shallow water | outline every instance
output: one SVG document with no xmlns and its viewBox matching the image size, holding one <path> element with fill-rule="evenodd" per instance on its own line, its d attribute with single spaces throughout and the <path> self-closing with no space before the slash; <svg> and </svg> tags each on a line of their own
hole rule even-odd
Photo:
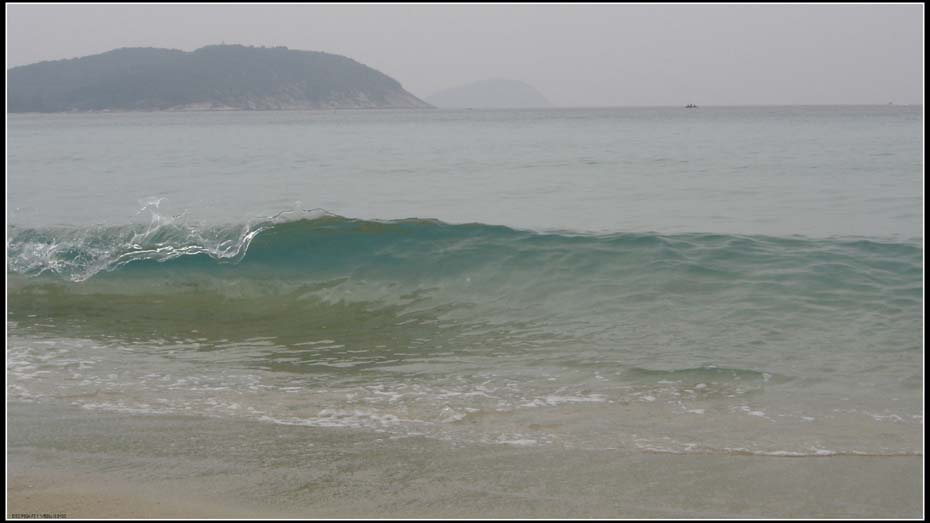
<svg viewBox="0 0 930 523">
<path fill-rule="evenodd" d="M 395 433 L 431 434 L 443 438 L 531 445 L 777 454 L 919 454 L 922 376 L 913 364 L 921 358 L 921 250 L 913 244 L 857 240 L 820 240 L 699 234 L 677 235 L 617 234 L 602 236 L 542 234 L 482 225 L 450 225 L 430 221 L 372 222 L 311 215 L 305 219 L 242 229 L 228 252 L 198 244 L 185 245 L 187 230 L 160 229 L 157 242 L 132 230 L 108 229 L 50 244 L 51 231 L 17 230 L 12 240 L 13 261 L 29 260 L 10 280 L 10 353 L 14 398 L 78 397 L 83 406 L 152 413 L 206 413 L 296 425 L 364 427 Z"/>
<path fill-rule="evenodd" d="M 486 444 L 459 445 L 423 436 L 394 436 L 359 430 L 243 422 L 225 417 L 179 416 L 149 416 L 31 403 L 10 402 L 8 499 L 11 512 L 36 513 L 52 510 L 73 517 L 184 517 L 193 514 L 204 517 L 379 518 L 443 517 L 448 518 L 561 518 L 868 517 L 919 517 L 921 513 L 921 457 L 830 456 L 806 458 L 740 455 L 678 454 Z"/>
</svg>

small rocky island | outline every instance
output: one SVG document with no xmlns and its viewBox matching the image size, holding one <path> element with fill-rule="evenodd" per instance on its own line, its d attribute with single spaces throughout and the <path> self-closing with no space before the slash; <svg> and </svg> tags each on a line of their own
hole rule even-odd
<svg viewBox="0 0 930 523">
<path fill-rule="evenodd" d="M 441 108 L 543 108 L 552 106 L 551 102 L 534 87 L 522 81 L 502 78 L 494 78 L 475 82 L 444 90 L 434 94 L 427 98 L 430 103 Z"/>
<path fill-rule="evenodd" d="M 72 59 L 42 62 L 8 69 L 8 112 L 35 112 L 169 110 L 270 110 L 400 108 L 427 108 L 432 107 L 404 89 L 398 81 L 378 71 L 346 57 L 329 53 L 292 50 L 285 47 L 253 47 L 238 45 L 211 45 L 191 52 L 154 48 L 123 48 L 96 55 Z"/>
</svg>

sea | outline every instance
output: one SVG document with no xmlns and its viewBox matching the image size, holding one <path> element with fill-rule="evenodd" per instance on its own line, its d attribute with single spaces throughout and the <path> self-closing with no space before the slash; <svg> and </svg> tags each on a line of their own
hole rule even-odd
<svg viewBox="0 0 930 523">
<path fill-rule="evenodd" d="M 794 466 L 814 470 L 833 459 L 860 459 L 853 469 L 895 458 L 922 464 L 924 360 L 923 106 L 646 107 L 525 110 L 396 110 L 7 114 L 7 389 L 9 454 L 43 451 L 45 462 L 86 466 L 91 456 L 108 456 L 95 470 L 115 470 L 114 456 L 171 456 L 145 433 L 170 425 L 174 457 L 187 455 L 183 441 L 213 441 L 174 465 L 210 455 L 209 471 L 235 458 L 252 469 L 316 459 L 267 481 L 264 491 L 244 482 L 236 491 L 305 507 L 313 503 L 290 490 L 298 476 L 323 467 L 343 490 L 329 492 L 327 500 L 405 481 L 404 468 L 386 449 L 431 455 L 411 477 L 430 478 L 432 489 L 473 459 L 487 462 L 480 481 L 496 482 L 468 506 L 541 507 L 571 487 L 624 476 L 584 461 L 636 463 L 637 500 L 657 496 L 681 510 L 660 515 L 757 514 L 737 497 L 669 498 L 674 476 L 655 477 L 671 463 L 692 463 L 697 478 L 787 490 Z M 921 507 L 919 493 L 902 502 L 859 497 L 845 512 L 819 493 L 804 515 L 888 515 Z M 611 506 L 614 492 L 575 490 L 567 515 L 656 515 L 655 504 Z M 533 485 L 531 477 L 562 479 L 533 491 L 543 505 L 514 505 L 496 496 Z M 545 473 L 506 482 L 521 466 L 506 456 L 526 456 Z M 171 478 L 170 468 L 135 464 L 135 478 Z M 737 471 L 756 457 L 769 468 L 743 480 Z M 441 514 L 461 499 L 420 508 L 419 514 Z M 358 477 L 363 458 L 378 465 L 367 480 Z M 920 466 L 904 478 L 920 489 Z M 699 464 L 733 462 L 735 470 Z M 792 514 L 790 501 L 773 513 Z"/>
</svg>

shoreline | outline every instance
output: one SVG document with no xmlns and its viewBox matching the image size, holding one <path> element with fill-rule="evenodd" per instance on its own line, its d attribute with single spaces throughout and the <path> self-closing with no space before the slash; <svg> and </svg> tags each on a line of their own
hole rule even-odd
<svg viewBox="0 0 930 523">
<path fill-rule="evenodd" d="M 423 518 L 708 518 L 713 517 L 916 518 L 922 515 L 922 456 L 888 457 L 840 456 L 799 458 L 710 455 L 678 455 L 483 444 L 459 444 L 414 436 L 397 438 L 381 433 L 347 429 L 315 428 L 216 418 L 122 414 L 81 409 L 64 404 L 8 403 L 8 514 L 64 513 L 69 517 L 168 517 Z"/>
<path fill-rule="evenodd" d="M 117 115 L 140 114 L 173 114 L 196 113 L 233 113 L 237 112 L 252 113 L 272 113 L 279 112 L 324 113 L 358 111 L 364 112 L 418 111 L 433 111 L 439 109 L 434 107 L 342 107 L 320 108 L 285 108 L 263 109 L 233 108 L 194 108 L 172 109 L 106 110 L 61 111 L 49 112 L 36 112 L 16 111 L 7 113 L 13 115 L 23 115 L 27 116 L 42 115 L 103 115 L 112 114 Z"/>
<path fill-rule="evenodd" d="M 41 472 L 33 471 L 9 475 L 7 489 L 7 518 L 20 519 L 49 517 L 53 519 L 64 518 L 94 519 L 99 518 L 241 518 L 286 517 L 267 510 L 258 511 L 235 507 L 229 500 L 221 502 L 214 499 L 199 497 L 165 488 L 155 488 L 151 485 L 130 483 L 105 476 L 98 477 L 84 473 L 77 475 L 64 470 L 45 470 Z"/>
<path fill-rule="evenodd" d="M 13 111 L 7 113 L 13 115 L 79 115 L 177 113 L 219 113 L 242 112 L 254 113 L 277 112 L 308 112 L 315 113 L 353 111 L 369 112 L 414 111 L 449 111 L 453 112 L 474 111 L 539 111 L 612 110 L 665 109 L 685 109 L 682 105 L 622 105 L 620 106 L 574 106 L 524 107 L 507 108 L 501 107 L 476 107 L 472 108 L 431 106 L 431 107 L 346 107 L 317 108 L 305 107 L 256 109 L 232 107 L 144 109 L 85 110 L 43 112 Z M 891 106 L 884 104 L 752 104 L 726 105 L 701 105 L 705 109 L 734 109 L 769 108 L 773 109 L 802 108 L 885 108 L 889 107 L 904 108 L 923 107 L 921 103 L 895 104 Z"/>
</svg>

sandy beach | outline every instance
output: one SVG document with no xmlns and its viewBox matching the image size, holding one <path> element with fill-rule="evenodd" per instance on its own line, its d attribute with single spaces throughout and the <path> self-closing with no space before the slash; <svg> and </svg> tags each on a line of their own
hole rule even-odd
<svg viewBox="0 0 930 523">
<path fill-rule="evenodd" d="M 420 438 L 390 439 L 343 429 L 330 430 L 192 417 L 137 416 L 16 403 L 10 405 L 8 514 L 63 514 L 68 517 L 193 518 L 232 517 L 621 517 L 920 517 L 922 456 L 888 457 L 831 456 L 803 458 L 642 453 L 567 450 L 555 452 L 509 445 L 456 446 Z"/>
<path fill-rule="evenodd" d="M 7 518 L 41 517 L 52 518 L 238 518 L 275 517 L 271 511 L 254 512 L 244 508 L 235 509 L 228 500 L 218 502 L 163 488 L 154 488 L 150 485 L 133 484 L 103 475 L 76 474 L 67 470 L 47 468 L 36 467 L 9 475 Z"/>
</svg>

